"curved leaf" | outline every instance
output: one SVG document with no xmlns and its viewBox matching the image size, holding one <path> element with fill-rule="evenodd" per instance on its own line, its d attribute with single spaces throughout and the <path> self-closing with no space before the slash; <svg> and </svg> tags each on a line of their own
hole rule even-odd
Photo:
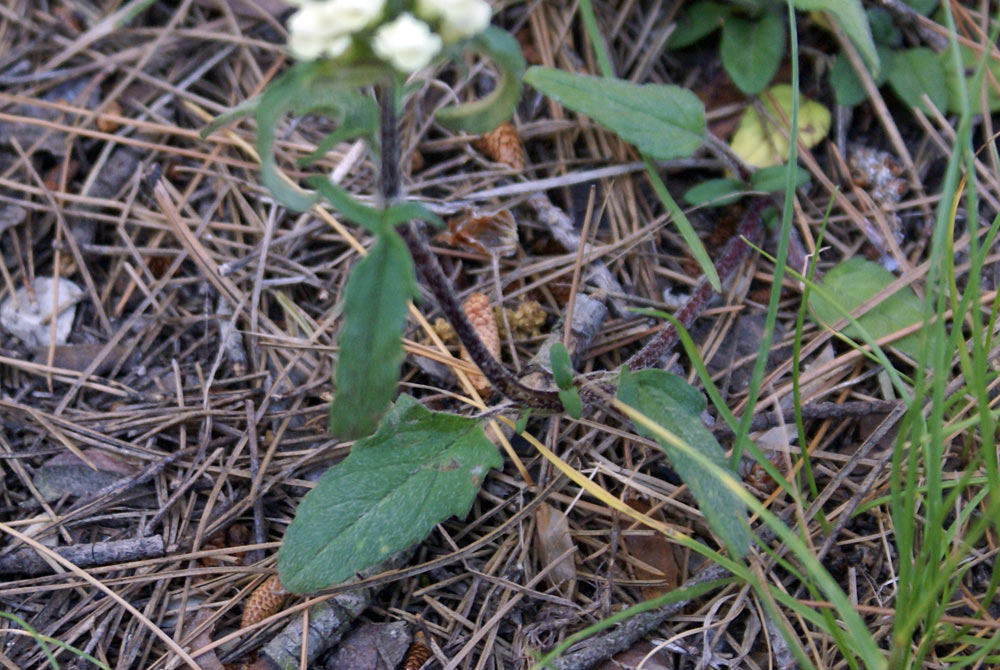
<svg viewBox="0 0 1000 670">
<path fill-rule="evenodd" d="M 535 66 L 527 71 L 524 81 L 570 110 L 586 115 L 634 145 L 643 153 L 656 160 L 667 160 L 690 156 L 701 144 L 704 137 L 705 121 L 703 104 L 692 92 L 678 86 L 653 84 L 639 85 L 621 80 L 574 74 L 560 70 Z"/>
<path fill-rule="evenodd" d="M 421 220 L 430 223 L 435 226 L 442 228 L 446 226 L 445 222 L 436 214 L 421 203 L 413 201 L 406 201 L 394 205 L 385 211 L 384 216 L 385 224 L 390 227 L 414 220 Z"/>
<path fill-rule="evenodd" d="M 518 43 L 509 33 L 491 25 L 470 41 L 468 47 L 485 55 L 493 60 L 499 72 L 500 78 L 492 92 L 478 101 L 439 109 L 435 115 L 436 120 L 449 129 L 476 134 L 489 132 L 511 117 L 521 95 L 522 81 L 526 65 Z"/>
<path fill-rule="evenodd" d="M 569 354 L 565 346 L 560 342 L 554 342 L 550 348 L 549 353 L 549 360 L 556 383 L 559 389 L 566 390 L 573 387 L 573 374 L 572 365 Z"/>
<path fill-rule="evenodd" d="M 376 233 L 383 229 L 383 211 L 363 204 L 357 200 L 346 190 L 334 184 L 324 176 L 316 175 L 307 179 L 307 184 L 314 189 L 332 205 L 337 213 L 352 222 L 363 227 L 371 232 Z"/>
<path fill-rule="evenodd" d="M 379 232 L 377 243 L 368 256 L 361 260 L 352 272 L 345 291 L 344 322 L 338 341 L 340 350 L 336 373 L 337 391 L 330 409 L 330 428 L 335 436 L 345 439 L 352 439 L 371 434 L 394 396 L 404 355 L 401 340 L 408 299 L 418 296 L 412 260 L 401 237 L 390 228 Z"/>
<path fill-rule="evenodd" d="M 345 460 L 326 471 L 314 489 L 305 496 L 287 530 L 277 558 L 281 584 L 292 593 L 304 593 L 326 588 L 352 577 L 357 572 L 423 539 L 438 523 L 453 515 L 466 516 L 488 470 L 502 467 L 502 459 L 474 419 L 428 411 L 410 396 L 402 395 L 384 419 L 375 434 L 356 443 Z"/>
<path fill-rule="evenodd" d="M 270 189 L 278 203 L 294 211 L 302 211 L 314 205 L 318 197 L 315 193 L 306 192 L 296 186 L 278 170 L 273 150 L 276 128 L 281 117 L 289 113 L 300 114 L 321 113 L 339 120 L 342 126 L 350 128 L 353 135 L 342 134 L 336 141 L 364 135 L 374 136 L 376 128 L 370 125 L 371 118 L 351 114 L 365 109 L 356 90 L 358 86 L 369 84 L 385 76 L 385 68 L 375 67 L 344 68 L 325 61 L 298 63 L 268 87 L 261 96 L 256 113 L 258 130 L 257 149 L 261 162 L 261 182 Z"/>
</svg>

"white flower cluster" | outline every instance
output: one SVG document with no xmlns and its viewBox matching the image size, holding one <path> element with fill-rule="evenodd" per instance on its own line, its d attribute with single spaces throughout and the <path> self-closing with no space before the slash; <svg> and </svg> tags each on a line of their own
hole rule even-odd
<svg viewBox="0 0 1000 670">
<path fill-rule="evenodd" d="M 415 16 L 407 11 L 376 28 L 371 41 L 372 52 L 399 71 L 409 73 L 426 66 L 441 50 L 442 46 L 473 36 L 486 28 L 491 18 L 491 8 L 486 0 L 415 0 Z M 300 7 L 289 21 L 289 50 L 298 60 L 312 60 L 322 57 L 336 58 L 347 50 L 355 33 L 378 24 L 385 8 L 386 0 L 286 0 Z M 432 24 L 437 24 L 437 34 L 432 28 Z"/>
</svg>

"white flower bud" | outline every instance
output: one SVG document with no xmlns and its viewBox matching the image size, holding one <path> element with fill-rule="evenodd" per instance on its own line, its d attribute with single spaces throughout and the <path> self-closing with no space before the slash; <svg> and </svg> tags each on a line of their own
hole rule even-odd
<svg viewBox="0 0 1000 670">
<path fill-rule="evenodd" d="M 294 13 L 289 20 L 289 48 L 293 56 L 301 60 L 313 60 L 321 56 L 336 57 L 342 54 L 350 45 L 350 35 L 374 22 L 382 14 L 386 0 L 322 0 L 313 2 L 303 2 L 299 10 Z"/>
<path fill-rule="evenodd" d="M 491 18 L 491 8 L 486 0 L 417 0 L 417 13 L 423 18 L 430 20 L 441 19 L 441 35 L 446 43 L 452 43 L 479 33 L 488 26 Z"/>
<path fill-rule="evenodd" d="M 372 41 L 372 47 L 375 54 L 402 72 L 413 72 L 427 65 L 442 47 L 441 37 L 432 33 L 428 25 L 407 13 L 403 13 L 393 21 L 382 26 L 377 30 Z"/>
</svg>

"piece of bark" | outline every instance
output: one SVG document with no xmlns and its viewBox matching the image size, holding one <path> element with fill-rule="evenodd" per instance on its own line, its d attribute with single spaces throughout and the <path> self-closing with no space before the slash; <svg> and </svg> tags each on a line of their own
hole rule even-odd
<svg viewBox="0 0 1000 670">
<path fill-rule="evenodd" d="M 53 549 L 56 553 L 79 567 L 85 568 L 123 563 L 161 557 L 165 555 L 163 537 L 158 535 L 137 538 L 66 546 Z M 18 550 L 0 558 L 0 574 L 19 573 L 29 575 L 48 574 L 52 572 L 50 565 L 35 550 L 28 548 Z"/>
<path fill-rule="evenodd" d="M 327 664 L 327 670 L 396 670 L 406 653 L 411 640 L 406 621 L 397 621 L 382 624 L 368 623 L 363 624 L 346 636 L 340 644 L 336 654 Z"/>
</svg>

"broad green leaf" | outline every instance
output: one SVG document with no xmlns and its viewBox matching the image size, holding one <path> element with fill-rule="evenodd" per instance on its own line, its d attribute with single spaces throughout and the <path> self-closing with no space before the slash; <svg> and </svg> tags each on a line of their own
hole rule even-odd
<svg viewBox="0 0 1000 670">
<path fill-rule="evenodd" d="M 738 88 L 748 95 L 754 95 L 763 90 L 775 75 L 785 52 L 785 25 L 777 13 L 766 13 L 758 20 L 752 21 L 728 15 L 723 24 L 720 52 L 724 68 Z"/>
<path fill-rule="evenodd" d="M 535 66 L 528 69 L 524 80 L 539 91 L 575 112 L 586 115 L 634 145 L 643 153 L 656 160 L 667 160 L 690 156 L 702 143 L 705 129 L 704 106 L 692 92 L 677 86 L 652 84 L 639 85 L 621 80 L 574 74 L 560 70 Z"/>
<path fill-rule="evenodd" d="M 792 88 L 785 84 L 778 84 L 763 93 L 761 97 L 765 114 L 761 114 L 753 105 L 747 107 L 731 140 L 731 149 L 748 164 L 755 167 L 765 167 L 782 164 L 788 160 L 789 153 L 788 149 L 787 124 L 791 116 L 792 98 Z M 798 126 L 798 139 L 807 147 L 816 146 L 826 135 L 831 125 L 831 115 L 825 106 L 800 95 Z"/>
<path fill-rule="evenodd" d="M 939 4 L 938 0 L 904 0 L 905 4 L 909 6 L 919 13 L 925 16 L 929 15 Z"/>
<path fill-rule="evenodd" d="M 511 117 L 520 96 L 526 64 L 516 39 L 507 32 L 494 26 L 490 26 L 470 41 L 467 47 L 485 55 L 493 60 L 501 76 L 492 92 L 478 101 L 439 109 L 434 116 L 442 125 L 453 130 L 477 134 L 489 132 Z"/>
<path fill-rule="evenodd" d="M 890 88 L 910 107 L 915 107 L 926 113 L 930 113 L 921 99 L 922 94 L 926 93 L 937 110 L 942 111 L 946 109 L 948 100 L 948 91 L 945 82 L 945 73 L 941 63 L 936 54 L 928 48 L 915 48 L 895 52 L 890 60 L 884 63 Z"/>
<path fill-rule="evenodd" d="M 673 433 L 720 468 L 729 469 L 729 465 L 722 449 L 711 432 L 704 425 L 700 416 L 706 405 L 703 395 L 679 377 L 661 370 L 645 370 L 631 374 L 623 365 L 617 396 L 623 402 L 638 410 Z M 636 426 L 637 432 L 643 436 L 657 441 L 666 454 L 672 466 L 691 491 L 710 527 L 719 537 L 734 557 L 744 556 L 751 543 L 746 505 L 738 496 L 723 486 L 694 459 L 675 446 L 663 440 L 641 426 Z"/>
<path fill-rule="evenodd" d="M 312 206 L 319 198 L 314 192 L 306 192 L 290 183 L 280 172 L 275 161 L 273 149 L 276 129 L 281 118 L 287 114 L 300 114 L 319 113 L 335 118 L 348 133 L 341 133 L 337 141 L 359 136 L 373 137 L 376 129 L 370 125 L 371 116 L 356 116 L 355 111 L 367 108 L 360 102 L 356 87 L 374 82 L 387 75 L 383 68 L 371 67 L 343 67 L 323 60 L 296 64 L 262 92 L 256 111 L 257 131 L 257 149 L 261 162 L 261 182 L 270 189 L 279 204 L 296 211 L 302 211 Z"/>
<path fill-rule="evenodd" d="M 361 226 L 373 233 L 377 233 L 383 229 L 383 211 L 363 204 L 357 200 L 346 190 L 334 184 L 325 176 L 316 175 L 307 179 L 307 184 L 314 189 L 331 204 L 337 213 L 351 222 Z"/>
<path fill-rule="evenodd" d="M 466 516 L 489 468 L 501 468 L 502 460 L 496 449 L 486 438 L 477 420 L 429 411 L 409 396 L 402 395 L 385 417 L 375 434 L 356 443 L 345 460 L 329 469 L 304 498 L 284 536 L 277 558 L 280 580 L 285 589 L 295 593 L 306 593 L 330 587 L 423 539 L 440 522 L 451 516 Z"/>
<path fill-rule="evenodd" d="M 990 112 L 1000 112 L 1000 91 L 991 83 L 990 78 L 1000 81 L 1000 59 L 987 56 L 987 71 L 979 88 L 974 87 L 974 76 L 970 75 L 965 77 L 965 84 L 968 97 L 968 105 L 972 114 L 978 114 L 982 112 L 981 92 L 982 88 L 986 88 L 987 98 L 987 104 Z M 942 52 L 939 56 L 944 72 L 948 98 L 947 111 L 956 114 L 961 113 L 961 97 L 959 81 L 959 75 L 954 70 L 951 63 L 950 49 Z M 960 54 L 963 66 L 969 74 L 978 66 L 979 58 L 974 50 L 964 45 L 959 45 Z"/>
<path fill-rule="evenodd" d="M 857 48 L 871 71 L 877 74 L 880 68 L 879 61 L 869 24 L 860 0 L 793 0 L 794 7 L 804 10 L 823 10 L 827 11 L 836 18 L 841 27 Z"/>
<path fill-rule="evenodd" d="M 582 405 L 577 388 L 572 386 L 566 389 L 561 389 L 557 392 L 564 409 L 569 416 L 575 419 L 580 419 L 582 415 Z"/>
<path fill-rule="evenodd" d="M 566 347 L 560 342 L 556 342 L 550 348 L 549 355 L 550 363 L 557 386 L 561 389 L 565 390 L 573 387 L 573 372 L 571 360 Z"/>
<path fill-rule="evenodd" d="M 820 285 L 829 295 L 836 298 L 836 305 L 814 291 L 809 294 L 809 305 L 812 319 L 821 326 L 831 326 L 892 283 L 896 278 L 880 265 L 859 257 L 854 257 L 838 265 L 825 274 Z M 921 300 L 908 287 L 904 287 L 878 304 L 859 318 L 858 323 L 873 337 L 877 339 L 921 321 L 923 312 Z M 919 354 L 919 334 L 913 334 L 895 342 L 893 346 L 916 360 Z M 843 331 L 844 335 L 855 339 L 859 339 L 859 331 L 849 324 Z"/>
<path fill-rule="evenodd" d="M 721 207 L 731 204 L 745 195 L 746 185 L 742 180 L 726 178 L 718 178 L 705 181 L 687 190 L 683 196 L 684 200 L 693 206 Z"/>
<path fill-rule="evenodd" d="M 401 340 L 408 299 L 418 296 L 412 260 L 402 239 L 395 231 L 388 229 L 380 232 L 374 249 L 353 269 L 345 291 L 344 322 L 339 338 L 339 355 L 336 372 L 336 392 L 330 410 L 331 433 L 342 439 L 354 439 L 371 434 L 394 396 L 404 355 Z"/>
<path fill-rule="evenodd" d="M 679 18 L 673 31 L 667 41 L 666 47 L 672 50 L 681 49 L 694 43 L 721 27 L 723 19 L 729 15 L 731 8 L 718 2 L 703 1 L 694 3 Z"/>
<path fill-rule="evenodd" d="M 750 185 L 754 190 L 766 192 L 776 192 L 781 191 L 785 188 L 786 172 L 789 167 L 785 164 L 758 169 L 750 177 Z M 810 175 L 808 171 L 796 165 L 795 187 L 800 188 L 810 181 Z"/>
<path fill-rule="evenodd" d="M 879 45 L 890 48 L 898 48 L 902 43 L 902 32 L 890 13 L 882 7 L 873 7 L 868 9 L 866 13 L 873 39 L 878 47 Z M 883 53 L 879 51 L 879 57 L 884 69 Z"/>
</svg>

